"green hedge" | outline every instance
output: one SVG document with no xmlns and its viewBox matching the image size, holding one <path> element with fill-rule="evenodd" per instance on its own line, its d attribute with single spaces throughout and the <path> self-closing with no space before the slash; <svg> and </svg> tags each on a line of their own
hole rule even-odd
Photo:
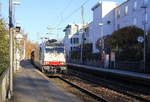
<svg viewBox="0 0 150 102">
<path fill-rule="evenodd" d="M 6 69 L 7 67 L 8 69 L 9 63 L 9 43 L 8 30 L 7 30 L 4 22 L 2 21 L 4 20 L 0 20 L 0 73 Z"/>
<path fill-rule="evenodd" d="M 130 27 L 125 27 L 118 30 L 112 33 L 112 35 L 110 35 L 108 42 L 109 42 L 111 49 L 111 50 L 116 52 L 117 56 L 116 55 L 116 60 L 123 61 L 142 61 L 143 59 L 143 43 L 139 43 L 137 40 L 137 39 L 139 36 L 143 36 L 144 35 L 144 31 L 141 29 L 137 27 L 133 26 L 128 26 Z"/>
</svg>

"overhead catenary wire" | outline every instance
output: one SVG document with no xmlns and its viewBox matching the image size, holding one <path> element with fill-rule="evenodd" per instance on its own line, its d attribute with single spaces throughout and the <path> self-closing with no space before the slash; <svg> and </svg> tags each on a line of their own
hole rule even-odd
<svg viewBox="0 0 150 102">
<path fill-rule="evenodd" d="M 65 13 L 67 9 L 68 11 L 68 9 L 72 3 L 73 0 L 69 0 L 69 1 L 65 7 L 64 7 L 60 13 L 60 19 L 61 17 L 60 22 L 63 21 L 63 17 L 64 11 Z M 59 24 L 59 23 L 58 22 L 58 24 Z"/>
<path fill-rule="evenodd" d="M 69 15 L 65 17 L 66 18 L 59 22 L 60 23 L 56 26 L 59 27 L 60 25 L 61 24 L 62 24 L 71 17 L 74 15 L 72 14 L 74 14 L 83 8 L 81 7 L 83 6 L 89 1 L 91 0 L 87 0 L 81 4 L 80 7 L 77 8 L 72 11 Z"/>
</svg>

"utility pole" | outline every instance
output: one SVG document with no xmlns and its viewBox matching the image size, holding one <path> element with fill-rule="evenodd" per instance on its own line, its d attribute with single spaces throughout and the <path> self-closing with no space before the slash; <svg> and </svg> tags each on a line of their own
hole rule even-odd
<svg viewBox="0 0 150 102">
<path fill-rule="evenodd" d="M 83 65 L 83 49 L 84 39 L 84 35 L 85 31 L 83 30 L 85 30 L 84 25 L 84 6 L 82 4 L 81 9 L 81 15 L 82 23 L 82 27 L 81 40 L 81 50 L 80 61 Z"/>
<path fill-rule="evenodd" d="M 144 72 L 146 72 L 147 64 L 147 28 L 146 30 L 147 26 L 146 28 L 147 20 L 147 8 L 146 3 L 145 5 L 140 8 L 143 8 L 144 10 L 145 15 L 144 24 L 144 51 L 143 55 L 144 65 Z"/>
<path fill-rule="evenodd" d="M 12 98 L 11 97 L 13 93 L 13 34 L 12 30 L 13 26 L 12 17 L 13 16 L 12 12 L 13 4 L 12 5 L 13 1 L 14 0 L 9 0 L 9 34 L 10 40 L 9 45 L 9 49 L 10 63 L 9 75 L 10 79 L 9 77 L 9 84 L 10 84 L 9 88 L 10 86 L 8 98 Z"/>
</svg>

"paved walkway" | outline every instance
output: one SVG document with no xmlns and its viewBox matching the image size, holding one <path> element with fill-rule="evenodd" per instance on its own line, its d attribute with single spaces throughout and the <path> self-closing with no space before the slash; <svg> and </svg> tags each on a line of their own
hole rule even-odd
<svg viewBox="0 0 150 102">
<path fill-rule="evenodd" d="M 72 94 L 65 91 L 59 87 L 57 86 L 53 83 L 47 80 L 40 74 L 39 74 L 38 70 L 33 67 L 30 63 L 31 62 L 23 62 L 22 66 L 24 67 L 21 70 L 15 74 L 14 83 L 14 102 L 84 102 L 79 99 L 79 98 Z"/>
</svg>

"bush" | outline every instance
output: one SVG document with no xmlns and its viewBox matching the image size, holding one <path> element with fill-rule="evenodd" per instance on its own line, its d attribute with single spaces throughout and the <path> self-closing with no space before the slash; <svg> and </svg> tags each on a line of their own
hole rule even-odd
<svg viewBox="0 0 150 102">
<path fill-rule="evenodd" d="M 144 33 L 143 30 L 134 26 L 128 26 L 130 27 L 125 27 L 118 30 L 119 31 L 112 32 L 114 33 L 110 36 L 109 41 L 110 46 L 113 52 L 114 50 L 117 54 L 117 60 L 124 61 L 141 61 L 143 58 L 143 43 L 139 43 L 137 40 L 137 39 L 139 36 L 143 36 Z"/>
<path fill-rule="evenodd" d="M 6 28 L 5 24 L 1 19 L 0 21 L 0 74 L 4 69 L 8 68 L 9 64 L 9 45 L 8 32 Z"/>
</svg>

